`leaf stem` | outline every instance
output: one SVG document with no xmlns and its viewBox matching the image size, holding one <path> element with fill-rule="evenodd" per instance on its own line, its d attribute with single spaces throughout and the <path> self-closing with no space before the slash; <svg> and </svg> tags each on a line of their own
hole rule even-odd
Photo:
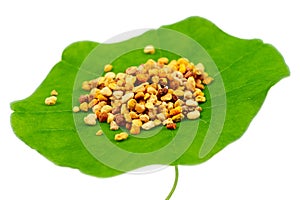
<svg viewBox="0 0 300 200">
<path fill-rule="evenodd" d="M 176 188 L 178 181 L 179 174 L 178 169 L 178 165 L 175 165 L 175 178 L 173 186 L 169 194 L 166 199 L 166 200 L 170 200 L 170 199 L 174 192 Z"/>
</svg>

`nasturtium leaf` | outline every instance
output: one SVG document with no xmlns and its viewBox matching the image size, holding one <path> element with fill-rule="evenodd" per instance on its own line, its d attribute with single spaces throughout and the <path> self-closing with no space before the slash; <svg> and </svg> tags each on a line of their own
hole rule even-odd
<svg viewBox="0 0 300 200">
<path fill-rule="evenodd" d="M 78 42 L 71 45 L 64 50 L 61 61 L 56 64 L 42 83 L 32 95 L 24 100 L 14 102 L 10 105 L 13 111 L 11 118 L 11 124 L 16 135 L 27 144 L 58 165 L 75 168 L 87 174 L 100 177 L 110 177 L 151 164 L 178 165 L 189 165 L 202 163 L 210 158 L 229 144 L 241 137 L 262 105 L 269 89 L 280 80 L 289 75 L 289 71 L 280 53 L 272 46 L 257 39 L 247 40 L 236 38 L 225 33 L 208 20 L 198 17 L 191 17 L 175 24 L 164 26 L 156 30 L 151 30 L 141 35 L 119 43 L 109 44 L 102 44 L 88 41 Z M 77 102 L 79 95 L 85 92 L 79 87 L 82 81 L 96 78 L 101 75 L 103 64 L 112 63 L 115 67 L 113 72 L 122 72 L 129 66 L 142 64 L 149 58 L 156 59 L 162 56 L 173 58 L 178 58 L 183 55 L 193 62 L 203 62 L 208 72 L 216 80 L 205 91 L 208 100 L 201 105 L 203 109 L 200 120 L 191 121 L 187 120 L 181 122 L 177 131 L 168 130 L 162 127 L 146 132 L 120 143 L 114 142 L 113 137 L 115 132 L 110 131 L 107 124 L 101 124 L 101 128 L 106 134 L 102 137 L 96 137 L 95 133 L 100 126 L 86 127 L 83 122 L 84 113 L 72 114 L 72 108 Z M 53 88 L 59 92 L 58 100 L 56 106 L 45 106 L 44 100 Z M 156 53 L 152 55 L 144 54 L 141 48 L 149 44 L 158 47 Z"/>
</svg>

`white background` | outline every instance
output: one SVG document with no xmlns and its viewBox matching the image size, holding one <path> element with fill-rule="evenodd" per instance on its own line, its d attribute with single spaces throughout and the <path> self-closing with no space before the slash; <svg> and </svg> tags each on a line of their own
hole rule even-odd
<svg viewBox="0 0 300 200">
<path fill-rule="evenodd" d="M 77 170 L 56 166 L 26 145 L 15 136 L 10 127 L 10 111 L 9 103 L 29 96 L 38 86 L 46 76 L 54 64 L 60 60 L 61 53 L 66 46 L 76 41 L 89 40 L 101 42 L 120 33 L 134 29 L 145 28 L 156 28 L 162 25 L 174 23 L 192 15 L 205 17 L 213 22 L 226 32 L 232 35 L 243 38 L 260 38 L 276 47 L 283 55 L 291 71 L 291 76 L 281 81 L 271 89 L 262 108 L 242 138 L 229 146 L 206 163 L 195 166 L 179 166 L 180 174 L 178 186 L 173 196 L 172 200 L 191 199 L 216 200 L 278 199 L 300 200 L 300 168 L 299 155 L 300 151 L 299 110 L 299 36 L 299 8 L 295 1 L 217 1 L 127 1 L 63 1 L 13 1 L 0 1 L 0 46 L 1 64 L 0 71 L 1 90 L 0 119 L 1 123 L 0 132 L 0 199 L 33 199 L 57 200 L 64 199 L 129 199 L 133 200 L 148 199 L 164 199 L 172 187 L 174 176 L 174 169 L 170 167 L 155 173 L 143 175 L 127 174 L 107 179 L 96 178 L 82 174 Z"/>
</svg>

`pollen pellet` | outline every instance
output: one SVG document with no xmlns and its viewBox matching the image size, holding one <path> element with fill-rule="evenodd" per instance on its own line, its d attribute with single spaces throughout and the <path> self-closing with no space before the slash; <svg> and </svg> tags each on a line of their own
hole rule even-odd
<svg viewBox="0 0 300 200">
<path fill-rule="evenodd" d="M 48 105 L 55 105 L 57 100 L 57 97 L 55 96 L 49 96 L 51 97 L 47 97 L 45 100 L 45 104 Z"/>
<path fill-rule="evenodd" d="M 135 99 L 130 99 L 127 103 L 127 108 L 130 110 L 134 109 L 134 108 L 136 104 L 137 103 Z"/>
<path fill-rule="evenodd" d="M 175 115 L 172 117 L 172 121 L 175 122 L 180 122 L 184 117 L 184 115 L 180 113 L 180 114 Z"/>
<path fill-rule="evenodd" d="M 101 130 L 100 130 L 96 132 L 96 135 L 99 136 L 103 135 L 103 131 Z"/>
<path fill-rule="evenodd" d="M 108 87 L 104 87 L 104 88 L 100 90 L 100 94 L 101 94 L 108 97 L 112 95 L 112 92 L 110 88 Z"/>
<path fill-rule="evenodd" d="M 166 125 L 167 130 L 168 129 L 172 129 L 172 130 L 176 129 L 176 123 L 170 123 Z"/>
<path fill-rule="evenodd" d="M 172 95 L 169 93 L 168 93 L 160 98 L 162 99 L 160 100 L 164 101 L 168 101 L 172 99 Z"/>
<path fill-rule="evenodd" d="M 86 125 L 90 125 L 91 126 L 96 125 L 96 120 L 97 116 L 94 114 L 89 114 L 85 117 L 84 118 L 84 122 Z"/>
<path fill-rule="evenodd" d="M 206 100 L 206 98 L 202 96 L 198 96 L 194 99 L 198 102 L 205 102 Z"/>
<path fill-rule="evenodd" d="M 168 64 L 169 60 L 169 59 L 165 57 L 162 57 L 158 59 L 157 63 L 160 64 Z"/>
<path fill-rule="evenodd" d="M 108 64 L 104 66 L 104 72 L 108 72 L 112 70 L 113 66 L 110 64 Z"/>
<path fill-rule="evenodd" d="M 153 45 L 147 45 L 144 49 L 144 53 L 149 54 L 154 54 L 155 53 L 155 49 Z"/>
<path fill-rule="evenodd" d="M 162 122 L 158 119 L 156 119 L 153 121 L 155 126 L 159 126 Z"/>
<path fill-rule="evenodd" d="M 186 105 L 189 106 L 195 107 L 199 105 L 198 104 L 196 101 L 189 99 L 186 101 Z"/>
<path fill-rule="evenodd" d="M 50 94 L 52 96 L 57 96 L 58 94 L 59 93 L 55 90 L 52 90 Z"/>
<path fill-rule="evenodd" d="M 196 119 L 200 117 L 200 112 L 197 110 L 187 113 L 187 118 L 190 119 Z"/>
<path fill-rule="evenodd" d="M 132 125 L 130 131 L 130 133 L 136 135 L 134 134 L 139 134 L 140 132 L 140 126 L 133 124 Z"/>
<path fill-rule="evenodd" d="M 211 77 L 206 77 L 203 81 L 203 83 L 207 85 L 211 83 L 213 80 L 213 78 Z"/>
<path fill-rule="evenodd" d="M 89 108 L 88 107 L 88 103 L 86 102 L 82 102 L 84 103 L 81 103 L 79 107 L 81 111 L 87 112 Z"/>
<path fill-rule="evenodd" d="M 108 72 L 105 74 L 105 78 L 108 79 L 114 79 L 116 75 L 114 72 Z"/>
<path fill-rule="evenodd" d="M 163 125 L 167 125 L 173 123 L 173 120 L 170 118 L 167 119 L 162 122 Z"/>
<path fill-rule="evenodd" d="M 107 123 L 111 123 L 114 119 L 115 117 L 112 113 L 108 113 L 107 119 Z"/>
<path fill-rule="evenodd" d="M 74 106 L 72 110 L 74 113 L 75 111 L 75 113 L 80 111 L 80 108 L 78 106 Z"/>
<path fill-rule="evenodd" d="M 119 128 L 118 124 L 114 121 L 113 120 L 110 124 L 110 130 L 118 130 Z"/>
<path fill-rule="evenodd" d="M 90 86 L 88 82 L 89 81 L 84 81 L 82 84 L 82 89 L 88 91 L 92 88 Z"/>
<path fill-rule="evenodd" d="M 109 64 L 102 67 L 106 73 L 104 75 L 82 83 L 82 88 L 84 90 L 79 99 L 79 106 L 73 106 L 73 113 L 81 111 L 88 112 L 88 115 L 83 119 L 85 124 L 91 126 L 96 125 L 98 120 L 101 123 L 108 123 L 112 132 L 120 129 L 129 131 L 115 134 L 114 139 L 118 141 L 126 140 L 130 134 L 139 134 L 158 126 L 166 126 L 166 128 L 172 130 L 176 129 L 178 123 L 184 120 L 194 120 L 200 117 L 202 109 L 199 105 L 206 101 L 204 90 L 207 84 L 210 84 L 213 80 L 205 70 L 204 65 L 200 63 L 195 65 L 186 58 L 180 58 L 169 61 L 168 57 L 161 57 L 156 61 L 150 58 L 140 65 L 130 66 L 123 72 L 116 73 L 112 72 L 113 65 Z M 47 101 L 46 105 L 55 105 L 57 93 L 53 92 Z M 144 53 L 149 54 L 155 54 L 155 49 L 153 45 L 147 45 L 144 49 Z M 95 135 L 102 135 L 103 133 L 100 129 Z"/>
<path fill-rule="evenodd" d="M 139 103 L 135 105 L 135 109 L 137 112 L 138 113 L 143 113 L 144 112 L 146 108 L 145 109 L 145 105 Z"/>
<path fill-rule="evenodd" d="M 128 93 L 123 96 L 122 97 L 121 101 L 122 103 L 126 103 L 128 100 L 133 98 L 134 97 L 134 93 L 133 92 L 129 92 L 131 93 Z"/>
<path fill-rule="evenodd" d="M 129 136 L 128 133 L 124 132 L 122 132 L 120 133 L 115 135 L 114 139 L 117 141 L 119 141 L 126 140 L 128 137 Z"/>
<path fill-rule="evenodd" d="M 106 105 L 101 108 L 101 112 L 111 113 L 109 112 L 111 112 L 113 108 L 109 105 Z"/>
<path fill-rule="evenodd" d="M 153 121 L 149 121 L 145 123 L 142 125 L 142 127 L 143 129 L 148 130 L 153 129 L 151 128 L 155 127 L 155 125 Z"/>
<path fill-rule="evenodd" d="M 178 106 L 175 108 L 170 110 L 170 115 L 174 116 L 175 115 L 182 113 L 182 108 L 179 106 Z"/>
<path fill-rule="evenodd" d="M 142 122 L 148 122 L 150 118 L 149 117 L 147 114 L 142 114 L 144 115 L 140 115 L 140 117 L 139 117 Z"/>
</svg>

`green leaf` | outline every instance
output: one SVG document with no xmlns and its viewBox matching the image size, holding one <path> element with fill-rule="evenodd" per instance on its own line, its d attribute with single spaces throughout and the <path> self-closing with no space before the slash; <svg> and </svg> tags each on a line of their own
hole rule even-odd
<svg viewBox="0 0 300 200">
<path fill-rule="evenodd" d="M 11 107 L 14 111 L 11 117 L 11 123 L 16 135 L 27 144 L 58 165 L 76 168 L 87 174 L 100 177 L 111 177 L 144 166 L 154 164 L 185 165 L 198 164 L 206 161 L 229 144 L 241 137 L 260 108 L 270 87 L 283 78 L 289 75 L 289 71 L 281 55 L 274 47 L 259 40 L 245 40 L 230 36 L 205 19 L 197 17 L 192 17 L 175 24 L 164 26 L 157 30 L 151 30 L 142 35 L 123 42 L 112 44 L 101 44 L 86 41 L 74 43 L 65 49 L 60 62 L 56 64 L 44 81 L 31 96 L 21 101 L 12 102 Z M 113 140 L 115 132 L 110 131 L 107 124 L 101 124 L 101 128 L 106 135 L 102 137 L 96 137 L 95 133 L 100 126 L 86 127 L 83 123 L 83 113 L 72 114 L 72 106 L 76 105 L 79 95 L 85 93 L 80 88 L 82 81 L 98 77 L 104 71 L 100 66 L 112 62 L 115 67 L 114 72 L 124 71 L 130 65 L 138 65 L 150 58 L 156 59 L 162 56 L 171 58 L 186 57 L 195 63 L 201 61 L 215 80 L 206 90 L 207 102 L 202 105 L 203 110 L 200 120 L 186 120 L 181 122 L 177 131 L 168 130 L 164 127 L 156 128 L 150 131 L 145 131 L 135 137 L 131 137 L 124 142 L 118 143 Z M 44 100 L 53 88 L 59 92 L 57 105 L 53 106 L 44 106 Z M 147 55 L 143 53 L 142 48 L 150 43 L 158 48 L 155 54 Z"/>
</svg>

